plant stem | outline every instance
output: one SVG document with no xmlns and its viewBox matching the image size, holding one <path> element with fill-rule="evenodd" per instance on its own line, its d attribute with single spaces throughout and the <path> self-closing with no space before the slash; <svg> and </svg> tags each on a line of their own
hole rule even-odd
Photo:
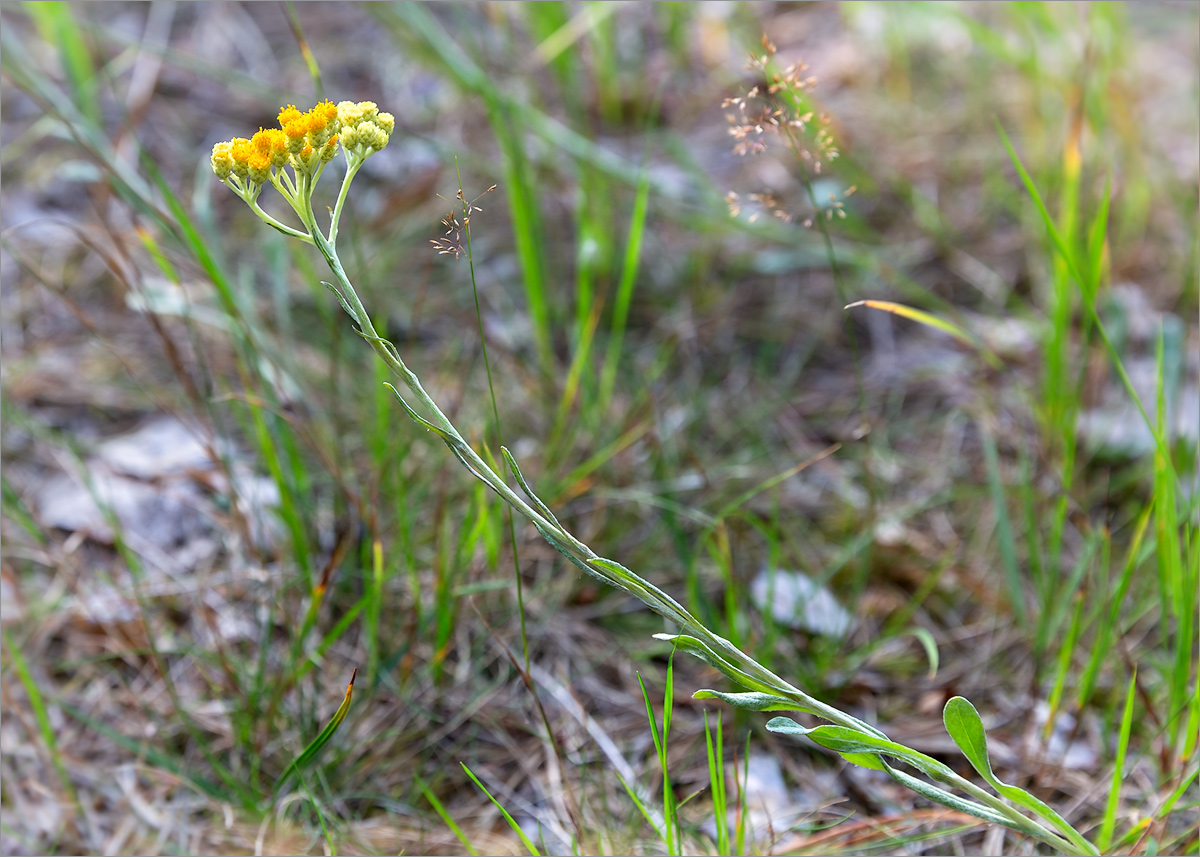
<svg viewBox="0 0 1200 857">
<path fill-rule="evenodd" d="M 418 377 L 406 366 L 394 345 L 379 336 L 338 258 L 335 247 L 318 231 L 314 231 L 315 242 L 336 278 L 340 296 L 363 337 L 433 418 L 426 426 L 434 429 L 468 469 L 514 508 L 528 518 L 548 542 L 583 570 L 611 585 L 629 592 L 655 611 L 681 626 L 684 631 L 701 641 L 716 655 L 752 682 L 751 686 L 766 689 L 835 724 L 883 737 L 883 733 L 862 721 L 808 696 L 735 647 L 732 643 L 710 631 L 669 595 L 633 573 L 600 556 L 560 525 L 553 516 L 537 510 L 515 492 L 469 445 L 423 387 Z M 609 566 L 620 567 L 622 574 Z"/>
<path fill-rule="evenodd" d="M 601 557 L 562 526 L 545 505 L 531 491 L 505 449 L 501 448 L 520 486 L 529 494 L 529 503 L 519 495 L 470 446 L 423 387 L 417 375 L 408 368 L 394 345 L 377 334 L 372 322 L 340 262 L 333 241 L 324 237 L 309 206 L 303 218 L 336 280 L 338 296 L 363 337 L 424 408 L 431 420 L 419 416 L 397 392 L 397 396 L 413 418 L 437 433 L 465 467 L 515 509 L 527 517 L 546 540 L 582 570 L 608 584 L 634 595 L 651 609 L 674 622 L 720 662 L 709 662 L 744 686 L 780 698 L 831 723 L 882 738 L 887 735 L 863 721 L 811 697 L 778 676 L 732 644 L 706 628 L 671 596 L 617 563 Z M 947 769 L 940 780 L 966 793 L 997 813 L 1005 825 L 1039 839 L 1062 853 L 1098 854 L 1082 837 L 1068 841 L 1017 810 L 1007 802 Z M 693 645 L 689 650 L 698 655 Z"/>
</svg>

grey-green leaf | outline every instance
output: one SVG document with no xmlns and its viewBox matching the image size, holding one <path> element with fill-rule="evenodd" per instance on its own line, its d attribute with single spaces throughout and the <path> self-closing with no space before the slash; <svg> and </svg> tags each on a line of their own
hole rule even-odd
<svg viewBox="0 0 1200 857">
<path fill-rule="evenodd" d="M 739 708 L 755 711 L 793 710 L 805 710 L 793 701 L 783 697 L 771 694 L 759 692 L 729 693 L 708 689 L 700 689 L 693 694 L 693 699 L 706 699 L 715 698 Z"/>
<path fill-rule="evenodd" d="M 897 769 L 880 759 L 880 769 L 885 770 L 899 783 L 928 799 L 948 807 L 974 816 L 987 821 L 1011 827 L 1011 822 L 983 805 L 954 794 Z"/>
<path fill-rule="evenodd" d="M 769 693 L 771 688 L 743 671 L 725 659 L 703 641 L 690 635 L 654 634 L 655 638 L 673 643 L 676 647 L 696 656 L 744 687 L 763 693 Z"/>
<path fill-rule="evenodd" d="M 440 428 L 419 415 L 407 402 L 396 387 L 388 382 L 384 382 L 384 386 L 388 387 L 393 393 L 410 418 L 428 430 L 433 432 L 448 443 L 453 440 L 452 436 Z"/>
<path fill-rule="evenodd" d="M 512 471 L 520 487 L 534 506 L 548 521 L 561 528 L 560 524 L 549 508 L 543 502 L 530 488 L 515 460 L 508 449 L 502 445 L 500 449 L 502 456 Z"/>
<path fill-rule="evenodd" d="M 862 732 L 839 726 L 821 726 L 807 732 L 807 737 L 820 745 L 839 753 L 872 753 L 888 755 L 912 765 L 930 776 L 943 781 L 954 777 L 952 770 L 947 766 L 928 756 L 903 745 Z"/>
<path fill-rule="evenodd" d="M 807 736 L 812 730 L 806 728 L 790 718 L 784 717 L 775 717 L 767 722 L 766 726 L 767 730 L 772 732 L 799 737 Z"/>
</svg>

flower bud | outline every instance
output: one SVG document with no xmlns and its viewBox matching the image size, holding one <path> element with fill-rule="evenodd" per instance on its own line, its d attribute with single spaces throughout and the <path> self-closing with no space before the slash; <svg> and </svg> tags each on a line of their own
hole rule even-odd
<svg viewBox="0 0 1200 857">
<path fill-rule="evenodd" d="M 234 163 L 231 154 L 231 144 L 228 140 L 215 144 L 212 150 L 211 163 L 213 171 L 220 180 L 225 181 L 233 171 Z"/>
</svg>

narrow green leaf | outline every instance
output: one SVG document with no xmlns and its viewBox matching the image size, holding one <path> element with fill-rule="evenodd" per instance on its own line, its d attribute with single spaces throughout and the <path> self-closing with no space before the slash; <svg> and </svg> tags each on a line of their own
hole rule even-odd
<svg viewBox="0 0 1200 857">
<path fill-rule="evenodd" d="M 894 768 L 882 757 L 890 756 L 911 765 L 936 780 L 954 785 L 962 782 L 949 767 L 930 757 L 897 743 L 866 733 L 839 726 L 823 726 L 807 729 L 789 718 L 777 717 L 766 723 L 769 731 L 806 738 L 837 752 L 850 762 L 869 768 L 885 770 L 898 782 L 929 799 L 979 818 L 1032 834 L 1036 832 L 1044 840 L 1067 853 L 1096 854 L 1094 848 L 1071 829 L 1070 841 L 1064 840 L 1014 812 L 1015 818 L 1007 818 L 995 810 L 947 791 Z"/>
<path fill-rule="evenodd" d="M 640 577 L 624 566 L 613 560 L 596 557 L 588 560 L 589 564 L 605 571 L 608 578 L 617 582 L 620 587 L 634 594 L 646 604 L 667 618 L 684 628 L 692 628 L 697 626 L 696 620 L 672 597 L 656 586 Z"/>
<path fill-rule="evenodd" d="M 654 811 L 650 809 L 633 788 L 619 772 L 614 771 L 620 783 L 634 804 L 659 837 L 665 840 L 666 836 L 663 828 L 656 817 Z"/>
<path fill-rule="evenodd" d="M 997 119 L 996 127 L 1027 192 L 1037 208 L 1054 247 L 1064 260 L 1073 279 L 1082 286 L 1087 281 L 1076 264 L 1074 256 L 1067 247 L 1036 186 L 1023 165 L 1007 134 Z M 1095 302 L 1085 289 L 1081 289 L 1084 299 L 1084 303 L 1128 395 L 1139 411 L 1145 424 L 1155 439 L 1161 441 L 1161 437 L 1131 381 L 1120 357 L 1114 346 L 1096 309 Z"/>
<path fill-rule="evenodd" d="M 539 852 L 520 826 L 512 817 L 508 811 L 500 804 L 465 763 L 460 763 L 463 770 L 478 787 L 483 791 L 504 817 L 511 828 L 517 835 L 530 853 L 536 857 L 540 857 Z"/>
<path fill-rule="evenodd" d="M 1106 181 L 1105 190 L 1088 232 L 1087 246 L 1088 274 L 1087 290 L 1089 295 L 1094 301 L 1103 275 L 1103 266 L 1104 252 L 1107 245 L 1107 224 L 1111 195 L 1112 177 L 1110 173 Z"/>
<path fill-rule="evenodd" d="M 6 653 L 16 669 L 27 696 L 43 741 L 50 756 L 53 767 L 66 794 L 70 799 L 78 814 L 74 822 L 78 825 L 85 816 L 73 783 L 68 773 L 57 743 L 56 734 L 38 684 L 35 680 L 19 647 L 6 631 L 3 636 Z"/>
<path fill-rule="evenodd" d="M 286 3 L 289 21 L 299 52 L 304 60 L 313 83 L 315 92 L 319 98 L 325 98 L 325 92 L 321 72 L 318 63 L 304 34 L 292 0 Z"/>
<path fill-rule="evenodd" d="M 355 312 L 340 290 L 333 284 L 322 280 L 320 283 L 335 295 L 345 312 L 353 319 L 355 315 Z"/>
<path fill-rule="evenodd" d="M 612 313 L 611 331 L 601 375 L 599 402 L 602 410 L 610 403 L 615 384 L 624 334 L 632 298 L 640 257 L 648 204 L 650 185 L 650 171 L 647 162 L 640 173 L 631 218 L 622 270 Z M 648 136 L 646 158 L 648 162 L 650 140 Z"/>
<path fill-rule="evenodd" d="M 384 386 L 392 390 L 396 398 L 400 403 L 410 418 L 428 430 L 435 433 L 444 441 L 448 444 L 457 442 L 455 438 L 445 431 L 419 415 L 410 406 L 395 386 L 388 382 L 384 382 Z"/>
<path fill-rule="evenodd" d="M 1012 827 L 1012 822 L 983 805 L 962 797 L 919 779 L 890 765 L 880 757 L 872 755 L 878 764 L 878 768 L 884 770 L 900 784 L 928 799 L 948 807 L 996 824 Z M 852 754 L 843 754 L 843 757 L 849 759 Z"/>
<path fill-rule="evenodd" d="M 655 638 L 671 642 L 679 648 L 699 658 L 720 671 L 737 683 L 752 690 L 770 694 L 774 689 L 750 676 L 723 658 L 702 641 L 689 635 L 676 635 L 658 634 Z M 816 714 L 816 710 L 802 709 Z"/>
<path fill-rule="evenodd" d="M 527 483 L 513 456 L 507 448 L 501 445 L 500 449 L 503 457 L 512 471 L 520 487 L 537 510 L 550 522 L 557 526 L 561 527 L 557 519 L 545 504 L 533 491 Z"/>
<path fill-rule="evenodd" d="M 716 828 L 716 842 L 718 855 L 730 853 L 726 795 L 724 776 L 722 718 L 718 712 L 715 743 L 706 710 L 704 716 L 704 726 L 707 758 L 712 799 L 712 813 Z"/>
<path fill-rule="evenodd" d="M 1029 621 L 1025 600 L 1025 590 L 1016 556 L 1015 540 L 1008 511 L 1005 488 L 1000 468 L 998 453 L 995 440 L 989 427 L 982 420 L 979 425 L 980 435 L 996 522 L 997 537 L 1002 565 L 1013 611 L 1018 622 L 1023 627 L 1028 627 Z"/>
<path fill-rule="evenodd" d="M 470 840 L 439 800 L 420 777 L 414 774 L 414 778 L 422 793 L 446 825 L 455 835 L 463 845 L 468 854 L 472 857 L 477 857 L 478 853 L 474 848 Z"/>
<path fill-rule="evenodd" d="M 1099 833 L 1096 838 L 1096 843 L 1101 852 L 1106 852 L 1111 845 L 1116 822 L 1116 817 L 1119 804 L 1121 787 L 1125 776 L 1124 767 L 1131 731 L 1136 685 L 1136 669 L 1129 680 L 1119 735 L 1112 780 Z"/>
<path fill-rule="evenodd" d="M 639 685 L 641 689 L 648 720 L 650 724 L 653 741 L 657 755 L 661 756 L 662 752 L 662 740 L 648 692 L 639 671 L 637 675 Z"/>
<path fill-rule="evenodd" d="M 80 28 L 74 17 L 73 4 L 36 0 L 23 4 L 26 11 L 34 21 L 46 43 L 57 47 L 60 55 L 61 64 L 70 84 L 75 103 L 84 114 L 95 123 L 100 123 L 100 105 L 95 93 L 96 88 L 94 64 Z"/>
<path fill-rule="evenodd" d="M 353 670 L 351 679 L 346 689 L 343 701 L 328 724 L 318 735 L 287 767 L 277 781 L 276 786 L 277 793 L 291 776 L 312 762 L 329 742 L 338 729 L 345 718 L 350 708 L 354 684 L 357 673 L 357 667 Z"/>
<path fill-rule="evenodd" d="M 938 647 L 933 635 L 927 629 L 920 627 L 912 627 L 905 632 L 916 638 L 925 651 L 929 663 L 928 678 L 932 679 L 936 676 L 940 661 Z"/>
</svg>

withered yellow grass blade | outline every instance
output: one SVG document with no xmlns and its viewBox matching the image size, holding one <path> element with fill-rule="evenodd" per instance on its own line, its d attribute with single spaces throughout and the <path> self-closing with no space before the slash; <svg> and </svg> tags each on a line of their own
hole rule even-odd
<svg viewBox="0 0 1200 857">
<path fill-rule="evenodd" d="M 846 310 L 860 306 L 864 306 L 882 310 L 905 317 L 949 334 L 975 348 L 979 347 L 977 341 L 959 327 L 949 322 L 923 311 L 904 305 L 888 301 L 872 300 L 862 300 L 846 305 Z"/>
<path fill-rule="evenodd" d="M 889 301 L 873 300 L 862 300 L 844 306 L 846 310 L 861 306 L 878 309 L 905 317 L 948 334 L 952 336 L 975 349 L 993 369 L 999 369 L 1003 365 L 997 356 L 985 345 L 957 325 L 926 312 L 901 304 Z"/>
</svg>

